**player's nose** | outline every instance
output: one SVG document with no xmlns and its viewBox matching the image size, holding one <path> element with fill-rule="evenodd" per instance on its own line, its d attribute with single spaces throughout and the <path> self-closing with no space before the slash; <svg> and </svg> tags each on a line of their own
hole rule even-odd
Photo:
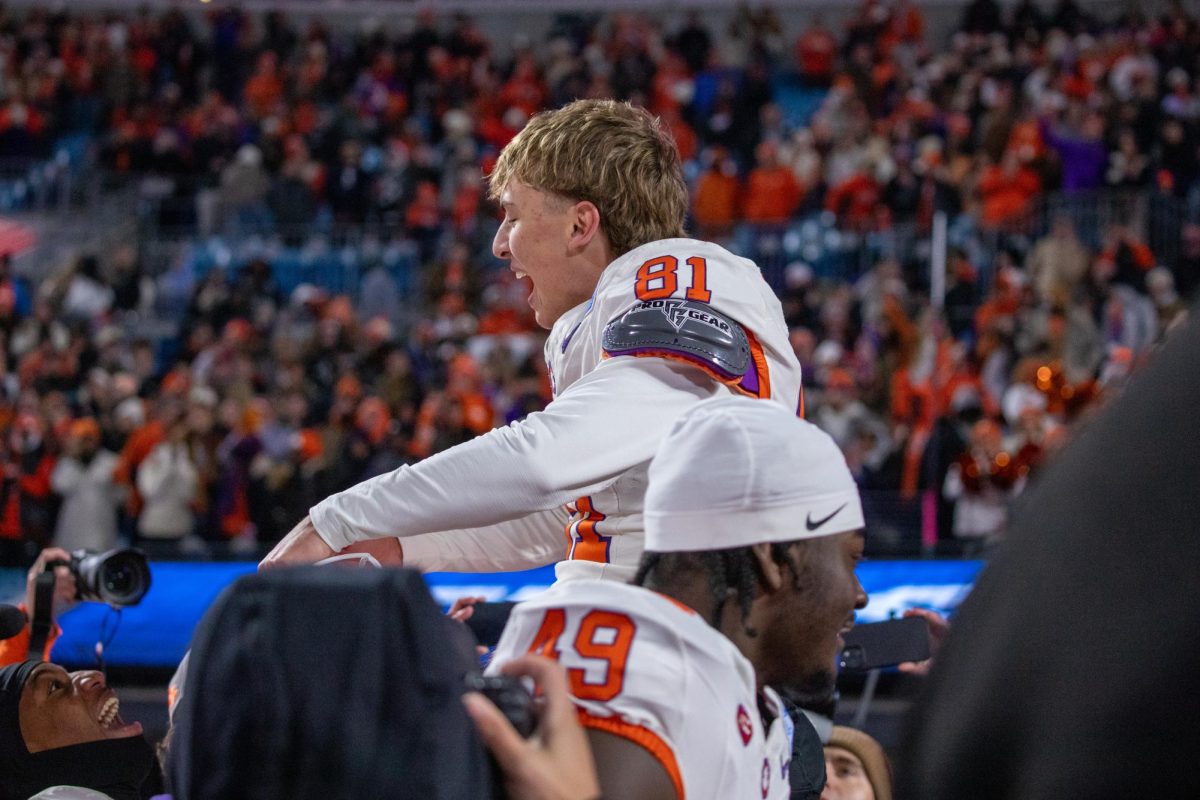
<svg viewBox="0 0 1200 800">
<path fill-rule="evenodd" d="M 509 249 L 508 236 L 504 226 L 501 226 L 493 239 L 492 248 L 493 255 L 498 259 L 507 260 L 511 259 L 511 253 Z"/>
</svg>

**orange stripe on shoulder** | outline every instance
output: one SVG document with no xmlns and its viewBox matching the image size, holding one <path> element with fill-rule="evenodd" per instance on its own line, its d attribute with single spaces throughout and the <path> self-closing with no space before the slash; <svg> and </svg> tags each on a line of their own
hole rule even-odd
<svg viewBox="0 0 1200 800">
<path fill-rule="evenodd" d="M 578 718 L 583 727 L 612 734 L 628 740 L 648 751 L 663 767 L 671 778 L 679 800 L 685 800 L 685 795 L 682 777 L 674 752 L 664 740 L 646 727 L 626 722 L 617 717 L 604 717 L 592 714 L 583 709 L 577 709 Z"/>
<path fill-rule="evenodd" d="M 757 338 L 750 329 L 746 328 L 745 333 L 749 342 L 752 357 L 757 373 L 759 385 L 757 394 L 758 398 L 770 398 L 771 392 L 769 366 L 763 349 Z"/>
<path fill-rule="evenodd" d="M 628 354 L 636 358 L 661 358 L 674 361 L 698 368 L 720 383 L 737 388 L 737 384 L 741 377 L 727 378 L 721 375 L 698 359 L 690 358 L 677 352 L 667 350 L 648 349 Z M 609 358 L 613 357 L 605 350 L 602 358 Z"/>
</svg>

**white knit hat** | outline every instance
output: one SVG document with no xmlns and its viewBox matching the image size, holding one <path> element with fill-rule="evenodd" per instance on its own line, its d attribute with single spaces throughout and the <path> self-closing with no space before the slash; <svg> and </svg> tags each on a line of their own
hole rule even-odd
<svg viewBox="0 0 1200 800">
<path fill-rule="evenodd" d="M 647 550 L 658 552 L 703 551 L 813 538 L 860 529 L 864 526 L 860 496 L 841 452 L 829 435 L 773 401 L 735 396 L 706 401 L 690 408 L 676 421 L 651 462 L 644 511 Z"/>
</svg>

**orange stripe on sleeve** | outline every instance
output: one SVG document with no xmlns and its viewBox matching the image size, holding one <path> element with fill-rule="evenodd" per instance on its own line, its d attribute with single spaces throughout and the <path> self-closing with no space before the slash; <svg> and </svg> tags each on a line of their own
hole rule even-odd
<svg viewBox="0 0 1200 800">
<path fill-rule="evenodd" d="M 604 732 L 624 738 L 648 751 L 663 767 L 670 777 L 675 788 L 678 800 L 685 800 L 685 795 L 682 777 L 675 755 L 670 746 L 660 737 L 646 727 L 629 723 L 615 717 L 603 717 L 592 714 L 583 709 L 577 709 L 579 721 L 583 727 Z"/>
<path fill-rule="evenodd" d="M 610 550 L 611 536 L 604 536 L 597 529 L 597 525 L 606 519 L 606 515 L 595 509 L 589 496 L 585 496 L 574 501 L 572 513 L 565 528 L 568 541 L 567 560 L 585 560 L 600 563 L 608 563 L 610 559 Z"/>
</svg>

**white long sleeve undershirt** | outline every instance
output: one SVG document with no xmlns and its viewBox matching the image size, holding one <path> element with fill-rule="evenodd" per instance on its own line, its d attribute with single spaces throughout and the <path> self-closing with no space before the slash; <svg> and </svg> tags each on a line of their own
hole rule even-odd
<svg viewBox="0 0 1200 800">
<path fill-rule="evenodd" d="M 452 559 L 461 559 L 477 569 L 509 569 L 552 562 L 552 546 L 562 553 L 561 527 L 555 535 L 545 515 L 510 525 L 532 514 L 549 511 L 605 487 L 630 468 L 648 461 L 676 418 L 697 401 L 728 390 L 694 367 L 665 359 L 622 357 L 605 361 L 566 390 L 542 411 L 425 460 L 364 482 L 323 501 L 311 509 L 311 519 L 319 535 L 335 551 L 362 540 L 395 536 L 402 539 L 441 532 L 438 537 L 412 541 L 414 560 L 427 567 L 448 568 Z M 524 555 L 512 551 L 530 548 Z"/>
</svg>

